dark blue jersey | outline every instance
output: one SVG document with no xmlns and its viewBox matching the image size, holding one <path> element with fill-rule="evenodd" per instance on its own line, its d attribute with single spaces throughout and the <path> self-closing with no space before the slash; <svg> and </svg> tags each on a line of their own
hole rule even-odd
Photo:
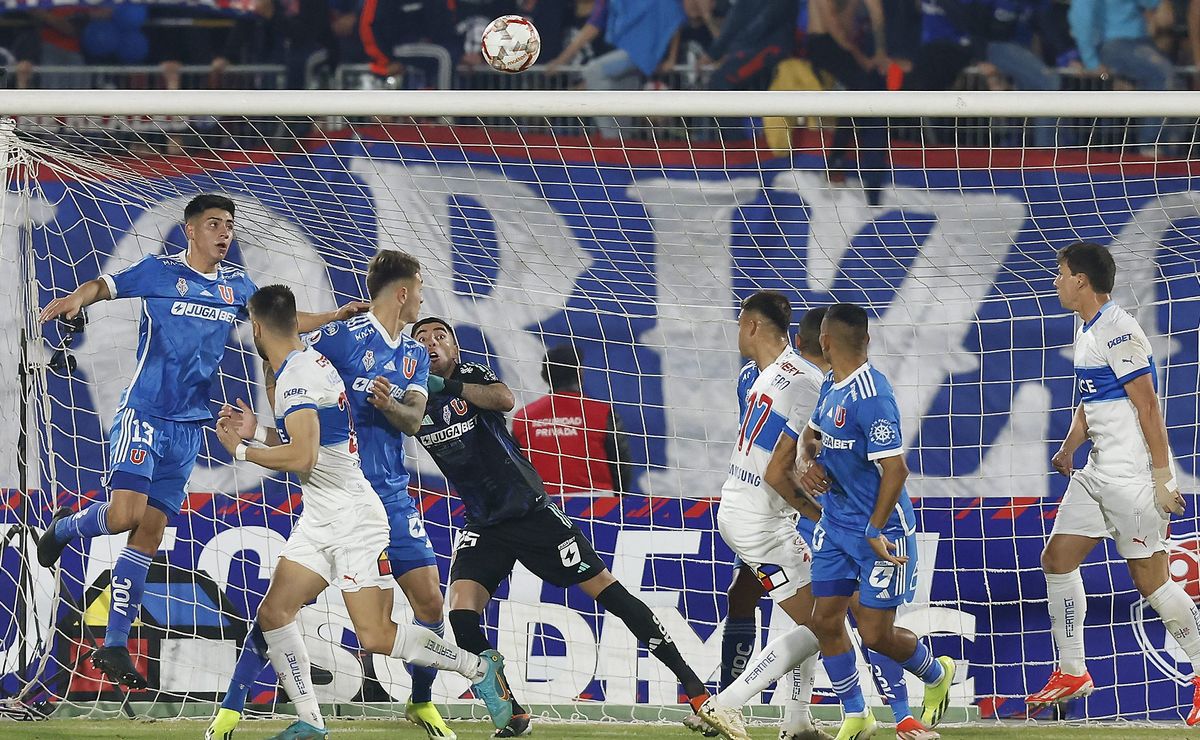
<svg viewBox="0 0 1200 740">
<path fill-rule="evenodd" d="M 549 503 L 542 481 L 508 429 L 504 414 L 498 411 L 483 410 L 463 399 L 443 393 L 431 394 L 417 439 L 428 452 L 465 505 L 468 525 L 483 527 L 518 518 L 546 507 Z M 465 362 L 456 368 L 450 378 L 469 384 L 492 384 L 501 382 L 487 366 Z"/>
</svg>

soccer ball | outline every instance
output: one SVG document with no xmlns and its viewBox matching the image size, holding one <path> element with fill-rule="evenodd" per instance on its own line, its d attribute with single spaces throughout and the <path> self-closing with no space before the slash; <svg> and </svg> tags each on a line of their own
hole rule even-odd
<svg viewBox="0 0 1200 740">
<path fill-rule="evenodd" d="M 530 20 L 516 15 L 506 15 L 493 20 L 485 29 L 482 36 L 482 57 L 495 70 L 508 73 L 515 73 L 523 71 L 535 63 L 540 52 L 540 35 Z"/>
</svg>

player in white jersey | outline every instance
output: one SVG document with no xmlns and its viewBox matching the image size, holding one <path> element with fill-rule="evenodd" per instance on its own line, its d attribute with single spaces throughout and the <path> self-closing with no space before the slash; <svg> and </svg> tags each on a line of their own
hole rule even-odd
<svg viewBox="0 0 1200 740">
<path fill-rule="evenodd" d="M 360 645 L 368 652 L 390 655 L 413 664 L 455 671 L 473 681 L 474 694 L 485 701 L 497 729 L 505 727 L 512 716 L 501 656 L 493 650 L 479 656 L 460 649 L 417 625 L 396 625 L 392 620 L 392 579 L 386 557 L 390 528 L 384 506 L 361 471 L 345 387 L 334 366 L 315 349 L 305 347 L 298 335 L 294 294 L 284 285 L 272 285 L 255 291 L 248 304 L 256 347 L 276 378 L 273 401 L 278 427 L 267 433 L 267 447 L 248 447 L 243 440 L 254 438 L 257 426 L 252 416 L 224 408 L 217 426 L 218 438 L 237 460 L 247 460 L 274 470 L 297 473 L 301 483 L 304 510 L 281 553 L 257 616 L 271 664 L 300 718 L 276 738 L 287 740 L 328 737 L 313 689 L 308 653 L 295 619 L 300 608 L 334 584 L 340 589 Z"/>
<path fill-rule="evenodd" d="M 1195 668 L 1200 660 L 1200 612 L 1181 586 L 1171 579 L 1165 541 L 1170 514 L 1183 514 L 1185 506 L 1177 484 L 1164 421 L 1157 397 L 1157 369 L 1146 334 L 1129 314 L 1110 300 L 1117 270 L 1109 250 L 1093 242 L 1077 242 L 1059 251 L 1055 285 L 1062 307 L 1075 312 L 1083 322 L 1076 337 L 1074 364 L 1079 401 L 1067 437 L 1051 461 L 1056 471 L 1071 478 L 1041 560 L 1046 577 L 1053 638 L 1059 653 L 1059 663 L 1045 687 L 1027 698 L 1027 703 L 1039 707 L 1090 694 L 1094 686 L 1085 664 L 1083 634 L 1086 598 L 1078 567 L 1102 538 L 1111 537 L 1128 566 L 1136 588 L 1160 616 Z M 1084 469 L 1074 472 L 1074 453 L 1089 438 L 1093 445 Z M 1200 678 L 1196 683 L 1187 725 L 1200 724 Z"/>
<path fill-rule="evenodd" d="M 786 296 L 773 291 L 760 291 L 743 300 L 739 317 L 739 351 L 762 369 L 751 386 L 722 492 L 717 518 L 721 536 L 747 567 L 751 568 L 771 599 L 800 626 L 811 619 L 813 603 L 810 588 L 811 552 L 796 528 L 801 510 L 814 520 L 820 517 L 820 507 L 806 495 L 795 496 L 791 485 L 775 487 L 767 471 L 774 449 L 790 419 L 801 425 L 812 415 L 824 373 L 792 348 L 788 338 L 792 309 Z M 807 703 L 811 695 L 816 653 L 782 668 L 801 667 L 788 720 L 780 736 L 788 740 L 805 740 L 831 737 L 813 726 Z M 740 679 L 704 705 L 699 714 L 715 729 L 741 731 L 733 717 L 752 696 L 744 694 Z"/>
</svg>

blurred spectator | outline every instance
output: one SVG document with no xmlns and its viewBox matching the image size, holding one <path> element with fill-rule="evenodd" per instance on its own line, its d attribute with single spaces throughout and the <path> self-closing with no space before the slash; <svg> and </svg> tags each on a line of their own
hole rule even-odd
<svg viewBox="0 0 1200 740">
<path fill-rule="evenodd" d="M 708 50 L 720 34 L 722 23 L 715 14 L 715 0 L 684 0 L 685 23 L 673 39 L 664 64 L 671 67 L 683 64 L 691 68 L 698 67 L 709 61 Z"/>
<path fill-rule="evenodd" d="M 335 40 L 336 64 L 356 64 L 365 63 L 367 59 L 358 31 L 360 4 L 359 0 L 330 0 L 332 30 Z"/>
<path fill-rule="evenodd" d="M 653 75 L 663 64 L 667 50 L 685 18 L 679 0 L 596 0 L 592 15 L 582 31 L 575 36 L 565 50 L 547 66 L 550 73 L 574 57 L 581 49 L 602 33 L 615 49 L 588 62 L 581 72 L 585 88 L 592 90 L 639 89 L 643 78 Z M 596 124 L 601 136 L 617 138 L 620 132 L 617 122 L 613 117 L 597 117 Z"/>
<path fill-rule="evenodd" d="M 766 89 L 779 62 L 793 54 L 797 12 L 797 0 L 739 0 L 733 6 L 716 39 L 709 47 L 707 53 L 715 66 L 709 80 L 709 90 Z"/>
<path fill-rule="evenodd" d="M 543 37 L 542 59 L 547 61 L 546 72 L 553 73 L 559 67 L 565 65 L 581 65 L 611 50 L 612 46 L 603 38 L 602 29 L 592 26 L 588 23 L 601 0 L 575 0 L 573 14 L 568 13 L 565 19 L 560 18 L 558 22 L 566 24 L 561 27 L 551 27 L 542 31 Z M 547 0 L 526 0 L 538 2 L 534 11 L 540 15 L 534 19 L 539 29 L 544 29 L 538 17 L 546 15 L 541 9 Z M 551 52 L 544 36 L 558 35 L 561 40 L 556 51 Z M 578 40 L 579 34 L 586 34 L 585 38 Z M 553 22 L 554 14 L 549 14 Z M 569 8 L 571 2 L 564 5 Z"/>
<path fill-rule="evenodd" d="M 1034 51 L 1034 19 L 1045 19 L 1049 9 L 1047 0 L 989 0 L 992 8 L 985 53 L 987 62 L 1011 79 L 1016 89 L 1052 91 L 1060 88 L 1061 81 L 1058 72 L 1050 68 Z M 1038 118 L 1033 120 L 1033 145 L 1037 147 L 1054 147 L 1056 127 L 1054 118 Z M 1049 24 L 1039 23 L 1042 28 Z"/>
<path fill-rule="evenodd" d="M 1156 8 L 1160 0 L 1072 0 L 1069 13 L 1070 24 L 1084 68 L 1105 77 L 1110 71 L 1133 81 L 1137 88 L 1145 90 L 1169 90 L 1175 87 L 1173 65 L 1155 47 L 1149 35 L 1145 13 Z M 1161 139 L 1163 118 L 1147 118 L 1138 126 L 1134 126 L 1137 143 L 1147 145 L 1147 151 Z"/>
<path fill-rule="evenodd" d="M 545 483 L 546 490 L 554 495 L 594 491 L 626 492 L 632 489 L 632 467 L 628 444 L 618 416 L 609 403 L 585 397 L 582 392 L 582 372 L 580 356 L 574 345 L 564 344 L 550 349 L 544 359 L 542 376 L 549 386 L 550 393 L 519 410 L 513 418 L 513 434 Z"/>
<path fill-rule="evenodd" d="M 32 31 L 23 35 L 14 48 L 18 61 L 16 69 L 16 87 L 21 88 L 32 87 L 33 71 L 35 66 L 82 66 L 85 62 L 81 44 L 82 32 L 93 13 L 79 8 L 58 8 L 49 10 L 33 10 L 28 13 L 34 25 Z M 39 87 L 61 89 L 90 88 L 90 76 L 85 72 L 75 73 L 41 74 Z M 112 45 L 115 51 L 115 36 Z"/>
<path fill-rule="evenodd" d="M 405 72 L 405 65 L 395 53 L 397 46 L 410 43 L 432 43 L 451 49 L 454 45 L 454 20 L 446 0 L 364 0 L 359 21 L 359 29 L 363 48 L 370 61 L 372 73 L 381 77 L 398 77 Z M 405 60 L 408 67 L 420 71 L 429 84 L 436 79 L 437 63 L 424 57 Z"/>
<path fill-rule="evenodd" d="M 481 50 L 481 41 L 484 29 L 494 19 L 505 15 L 520 14 L 516 0 L 455 0 L 455 31 L 458 41 L 449 49 L 456 64 L 461 67 L 478 67 L 484 65 Z"/>
<path fill-rule="evenodd" d="M 887 55 L 883 7 L 880 0 L 854 0 L 840 5 L 832 0 L 811 0 L 809 5 L 807 46 L 813 68 L 829 75 L 847 90 L 882 90 L 886 88 L 884 75 L 890 63 Z M 860 179 L 869 204 L 876 205 L 889 168 L 887 164 L 888 133 L 886 120 L 881 118 L 843 118 L 838 121 L 832 145 L 827 155 L 827 166 L 831 182 L 837 183 L 844 180 L 844 173 L 849 165 L 847 152 L 853 141 L 858 151 L 856 159 Z M 861 10 L 865 7 L 868 22 L 863 22 Z"/>
<path fill-rule="evenodd" d="M 941 91 L 951 89 L 961 73 L 981 51 L 975 47 L 973 32 L 979 31 L 979 4 L 965 0 L 921 0 L 921 42 L 912 65 L 911 73 L 906 77 L 904 87 L 908 89 Z"/>
<path fill-rule="evenodd" d="M 330 64 L 334 51 L 333 20 L 329 0 L 255 0 L 254 13 L 239 18 L 226 43 L 224 52 L 212 61 L 214 73 L 221 74 L 229 64 L 283 64 L 286 70 L 286 87 L 290 89 L 306 89 L 311 71 L 317 64 Z"/>
</svg>

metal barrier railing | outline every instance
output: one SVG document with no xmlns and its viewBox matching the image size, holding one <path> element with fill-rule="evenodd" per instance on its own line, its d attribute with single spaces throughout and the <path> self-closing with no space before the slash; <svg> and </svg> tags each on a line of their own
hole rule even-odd
<svg viewBox="0 0 1200 740">
<path fill-rule="evenodd" d="M 175 84 L 184 89 L 286 89 L 286 68 L 281 65 L 231 65 L 218 72 L 208 65 L 186 65 L 170 67 L 163 65 L 143 65 L 131 66 L 109 65 L 50 66 L 34 65 L 30 70 L 29 88 L 104 89 L 127 90 L 166 89 Z M 19 76 L 11 69 L 4 79 L 7 87 L 19 85 Z M 171 80 L 177 74 L 177 80 Z"/>
</svg>

